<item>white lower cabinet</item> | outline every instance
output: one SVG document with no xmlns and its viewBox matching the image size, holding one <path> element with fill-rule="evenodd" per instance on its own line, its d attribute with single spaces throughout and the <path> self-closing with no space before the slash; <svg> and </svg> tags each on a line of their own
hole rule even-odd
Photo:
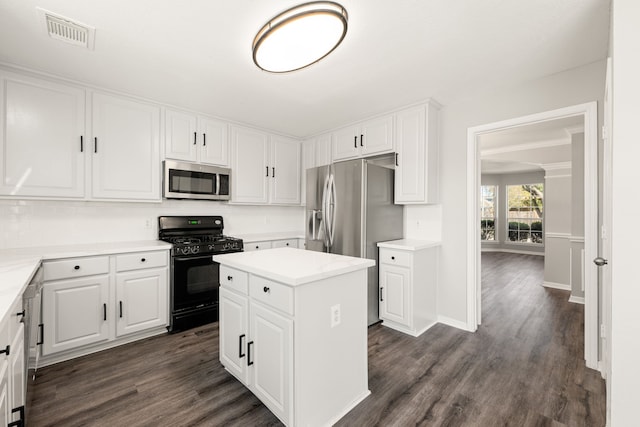
<svg viewBox="0 0 640 427">
<path fill-rule="evenodd" d="M 106 275 L 84 277 L 58 281 L 44 284 L 43 289 L 43 320 L 42 352 L 43 356 L 107 340 L 109 339 L 109 320 L 108 313 L 109 277 Z M 45 267 L 45 281 L 47 279 Z"/>
<path fill-rule="evenodd" d="M 165 326 L 168 320 L 167 299 L 168 290 L 166 268 L 152 269 L 122 273 L 118 273 L 116 277 L 116 291 L 118 314 L 116 325 L 116 333 L 118 337 L 146 330 L 150 328 Z"/>
<path fill-rule="evenodd" d="M 284 423 L 288 424 L 292 417 L 293 399 L 293 320 L 265 307 L 259 303 L 249 302 L 249 298 L 221 286 L 220 293 L 220 359 L 222 364 L 246 386 Z M 221 277 L 232 277 L 231 281 L 245 273 L 221 268 Z"/>
<path fill-rule="evenodd" d="M 383 325 L 414 336 L 418 336 L 435 324 L 437 320 L 436 303 L 438 247 L 432 246 L 422 246 L 408 245 L 406 249 L 379 247 L 379 315 L 383 321 Z M 391 242 L 382 242 L 377 245 L 380 246 Z"/>
<path fill-rule="evenodd" d="M 64 259 L 43 262 L 44 280 L 42 291 L 42 325 L 41 348 L 43 365 L 68 359 L 134 340 L 166 332 L 165 328 L 168 324 L 168 250 Z"/>
<path fill-rule="evenodd" d="M 251 251 L 268 249 L 284 247 L 299 248 L 299 239 L 294 238 L 292 239 L 284 239 L 259 241 L 245 242 L 244 247 L 244 251 Z"/>
<path fill-rule="evenodd" d="M 22 322 L 24 305 L 21 296 L 8 311 L 7 315 L 0 324 L 0 425 L 7 426 L 24 426 L 24 413 L 26 398 L 26 377 L 25 330 Z"/>
</svg>

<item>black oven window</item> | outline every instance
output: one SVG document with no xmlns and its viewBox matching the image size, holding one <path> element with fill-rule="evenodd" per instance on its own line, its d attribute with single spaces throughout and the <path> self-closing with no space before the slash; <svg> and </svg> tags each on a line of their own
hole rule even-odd
<svg viewBox="0 0 640 427">
<path fill-rule="evenodd" d="M 207 194 L 215 194 L 216 182 L 217 174 L 201 172 L 170 169 L 169 173 L 170 189 L 171 192 L 184 193 Z"/>
<path fill-rule="evenodd" d="M 218 288 L 216 285 L 218 281 L 217 276 L 218 276 L 219 266 L 214 264 L 192 267 L 187 270 L 187 293 L 190 295 L 195 295 Z"/>
</svg>

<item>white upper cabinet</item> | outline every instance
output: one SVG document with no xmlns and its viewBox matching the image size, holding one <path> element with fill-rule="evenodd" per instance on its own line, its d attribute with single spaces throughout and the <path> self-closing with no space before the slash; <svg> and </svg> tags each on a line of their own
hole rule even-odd
<svg viewBox="0 0 640 427">
<path fill-rule="evenodd" d="M 93 123 L 92 157 L 92 198 L 97 199 L 115 199 L 160 200 L 160 108 L 157 106 L 107 94 L 93 93 Z"/>
<path fill-rule="evenodd" d="M 300 169 L 301 171 L 301 145 L 299 141 L 294 140 L 278 136 L 271 136 L 270 146 L 271 170 L 270 190 L 269 195 L 271 204 L 291 204 L 295 205 L 300 204 L 301 196 L 300 188 L 301 184 Z"/>
<path fill-rule="evenodd" d="M 301 146 L 298 141 L 278 136 L 271 136 L 265 133 L 254 129 L 234 126 L 231 130 L 231 156 L 232 186 L 231 203 L 256 204 L 300 204 L 300 188 Z"/>
<path fill-rule="evenodd" d="M 0 117 L 2 121 L 0 135 L 0 194 L 7 196 L 35 196 L 77 198 L 83 198 L 85 194 L 84 183 L 85 155 L 88 145 L 85 129 L 85 91 L 71 86 L 0 71 Z"/>
<path fill-rule="evenodd" d="M 229 162 L 228 157 L 228 126 L 225 122 L 202 116 L 196 116 L 190 113 L 169 109 L 165 110 L 165 158 L 210 164 L 222 166 L 228 166 Z"/>
<path fill-rule="evenodd" d="M 394 148 L 393 139 L 393 116 L 391 115 L 377 118 L 338 130 L 333 133 L 332 144 L 332 156 L 334 161 L 392 152 Z"/>
<path fill-rule="evenodd" d="M 269 146 L 268 135 L 262 132 L 248 128 L 232 127 L 231 132 L 231 169 L 232 173 L 231 188 L 231 199 L 232 203 L 264 204 L 268 203 L 269 175 L 270 177 L 268 152 Z"/>
<path fill-rule="evenodd" d="M 438 106 L 432 103 L 410 108 L 396 113 L 396 157 L 395 180 L 395 204 L 423 204 L 438 203 Z"/>
</svg>

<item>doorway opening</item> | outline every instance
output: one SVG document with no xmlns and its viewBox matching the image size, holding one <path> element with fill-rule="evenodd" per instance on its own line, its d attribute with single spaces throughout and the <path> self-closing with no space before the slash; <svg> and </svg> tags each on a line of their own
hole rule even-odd
<svg viewBox="0 0 640 427">
<path fill-rule="evenodd" d="M 502 133 L 507 135 L 524 126 L 537 126 L 544 128 L 559 120 L 570 122 L 577 119 L 583 124 L 584 134 L 584 259 L 594 259 L 597 255 L 598 243 L 597 236 L 598 208 L 597 187 L 598 182 L 597 169 L 597 102 L 592 102 L 564 108 L 469 128 L 467 148 L 468 173 L 467 188 L 467 203 L 471 208 L 467 210 L 468 251 L 467 256 L 467 328 L 474 332 L 481 322 L 482 309 L 481 300 L 481 248 L 482 214 L 480 207 L 480 196 L 482 163 L 481 162 L 481 143 L 488 135 Z M 585 314 L 584 325 L 585 343 L 584 356 L 587 368 L 598 369 L 598 293 L 597 272 L 593 264 L 584 262 L 581 267 L 583 272 Z M 547 164 L 545 170 L 547 176 L 562 177 L 562 169 L 567 166 Z M 545 240 L 560 238 L 562 233 L 545 233 Z M 519 239 L 521 235 L 531 240 L 531 228 L 528 233 L 508 233 Z M 506 232 L 512 231 L 505 228 Z"/>
</svg>

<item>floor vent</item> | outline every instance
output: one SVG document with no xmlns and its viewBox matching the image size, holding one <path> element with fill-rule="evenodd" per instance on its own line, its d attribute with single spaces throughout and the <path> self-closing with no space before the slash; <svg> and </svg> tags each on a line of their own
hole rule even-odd
<svg viewBox="0 0 640 427">
<path fill-rule="evenodd" d="M 68 18 L 61 16 L 40 8 L 37 8 L 39 15 L 45 26 L 45 30 L 50 37 L 67 43 L 93 50 L 93 44 L 95 32 L 95 28 L 89 26 L 72 20 Z"/>
</svg>

